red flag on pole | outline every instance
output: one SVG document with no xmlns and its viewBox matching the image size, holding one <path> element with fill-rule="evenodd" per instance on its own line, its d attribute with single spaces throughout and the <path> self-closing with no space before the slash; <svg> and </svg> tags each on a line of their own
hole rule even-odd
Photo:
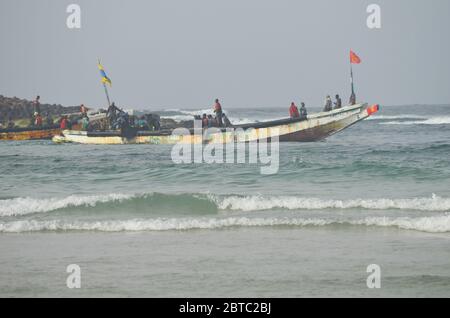
<svg viewBox="0 0 450 318">
<path fill-rule="evenodd" d="M 361 59 L 351 50 L 350 51 L 350 63 L 353 64 L 359 64 L 361 63 Z"/>
</svg>

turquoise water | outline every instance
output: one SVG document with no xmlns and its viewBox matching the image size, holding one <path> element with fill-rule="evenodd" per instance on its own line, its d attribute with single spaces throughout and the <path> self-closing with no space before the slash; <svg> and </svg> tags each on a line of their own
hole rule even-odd
<svg viewBox="0 0 450 318">
<path fill-rule="evenodd" d="M 450 106 L 414 106 L 382 107 L 381 113 L 322 142 L 306 144 L 281 144 L 279 171 L 272 175 L 261 175 L 261 164 L 175 164 L 171 159 L 171 146 L 145 145 L 99 146 L 69 144 L 56 145 L 49 141 L 0 142 L 0 295 L 5 296 L 37 295 L 138 296 L 412 296 L 450 295 Z M 285 109 L 236 110 L 227 113 L 234 123 L 285 117 Z M 83 270 L 84 287 L 76 292 L 65 287 L 65 266 L 78 262 Z M 369 290 L 365 284 L 367 264 L 380 264 L 386 278 L 380 290 Z M 204 111 L 172 110 L 160 114 L 176 119 L 185 119 L 193 113 Z"/>
</svg>

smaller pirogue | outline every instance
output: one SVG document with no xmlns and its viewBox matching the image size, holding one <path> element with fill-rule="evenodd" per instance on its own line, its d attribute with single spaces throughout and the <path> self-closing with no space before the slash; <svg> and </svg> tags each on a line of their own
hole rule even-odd
<svg viewBox="0 0 450 318">
<path fill-rule="evenodd" d="M 61 129 L 56 126 L 56 127 L 31 128 L 25 128 L 3 129 L 0 130 L 0 140 L 13 140 L 11 141 L 29 140 L 51 139 L 55 136 L 61 134 Z"/>
</svg>

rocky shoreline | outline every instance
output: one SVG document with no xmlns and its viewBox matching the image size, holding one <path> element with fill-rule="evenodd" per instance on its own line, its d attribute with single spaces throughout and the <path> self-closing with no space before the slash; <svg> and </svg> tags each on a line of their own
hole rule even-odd
<svg viewBox="0 0 450 318">
<path fill-rule="evenodd" d="M 15 123 L 16 127 L 25 127 L 29 124 L 30 120 L 33 116 L 34 110 L 33 102 L 28 100 L 15 97 L 6 97 L 0 94 L 0 123 L 4 128 L 10 119 Z M 49 104 L 41 103 L 40 106 L 41 114 L 46 117 L 48 113 L 56 122 L 62 115 L 78 113 L 80 112 L 80 106 L 63 106 L 59 104 Z M 173 129 L 178 127 L 193 128 L 193 121 L 185 121 L 177 122 L 172 119 L 165 118 L 161 118 L 161 126 L 165 129 Z"/>
<path fill-rule="evenodd" d="M 15 97 L 6 97 L 0 94 L 0 122 L 5 122 L 11 119 L 15 121 L 25 119 L 29 119 L 33 116 L 34 108 L 32 102 L 28 100 Z M 41 113 L 46 115 L 48 113 L 53 117 L 57 117 L 66 114 L 75 113 L 80 111 L 80 106 L 70 106 L 66 107 L 59 104 L 49 104 L 41 103 L 40 105 Z"/>
</svg>

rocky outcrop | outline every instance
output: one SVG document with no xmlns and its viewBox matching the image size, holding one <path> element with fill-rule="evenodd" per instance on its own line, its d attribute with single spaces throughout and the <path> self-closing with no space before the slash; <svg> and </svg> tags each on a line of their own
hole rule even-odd
<svg viewBox="0 0 450 318">
<path fill-rule="evenodd" d="M 32 102 L 25 99 L 21 99 L 16 97 L 6 97 L 0 94 L 0 121 L 7 121 L 10 117 L 12 120 L 27 119 L 33 115 L 34 109 Z M 61 105 L 57 104 L 40 104 L 41 114 L 45 114 L 49 113 L 53 116 L 59 116 L 62 114 L 74 113 L 80 111 L 80 106 L 75 106 L 65 107 Z"/>
</svg>

